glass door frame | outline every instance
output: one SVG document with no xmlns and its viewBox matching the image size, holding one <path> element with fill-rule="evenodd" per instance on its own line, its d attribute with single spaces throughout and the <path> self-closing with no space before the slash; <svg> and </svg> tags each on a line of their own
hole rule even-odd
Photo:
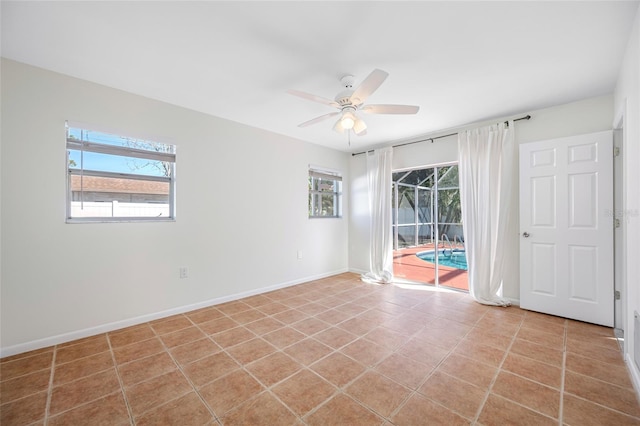
<svg viewBox="0 0 640 426">
<path fill-rule="evenodd" d="M 414 227 L 414 232 L 413 247 L 418 246 L 420 241 L 419 229 L 421 225 L 431 225 L 430 233 L 432 242 L 434 246 L 434 268 L 435 274 L 434 283 L 426 283 L 437 288 L 441 286 L 439 280 L 439 261 L 438 257 L 439 253 L 438 247 L 440 243 L 439 216 L 439 183 L 438 170 L 445 167 L 458 166 L 458 162 L 447 162 L 434 165 L 415 167 L 404 169 L 393 170 L 392 175 L 396 173 L 406 172 L 403 176 L 392 182 L 393 200 L 392 212 L 394 220 L 392 225 L 393 233 L 393 247 L 394 251 L 400 249 L 399 244 L 399 229 L 401 225 L 399 222 L 399 186 L 414 187 L 414 222 L 410 225 Z M 430 178 L 428 177 L 415 185 L 400 182 L 412 172 L 418 170 L 427 170 L 432 169 L 433 173 L 427 176 L 433 176 L 433 187 L 420 186 Z M 420 217 L 418 200 L 419 200 L 418 194 L 419 190 L 426 190 L 430 191 L 430 222 L 423 223 L 419 221 Z M 459 190 L 459 183 L 457 187 Z"/>
</svg>

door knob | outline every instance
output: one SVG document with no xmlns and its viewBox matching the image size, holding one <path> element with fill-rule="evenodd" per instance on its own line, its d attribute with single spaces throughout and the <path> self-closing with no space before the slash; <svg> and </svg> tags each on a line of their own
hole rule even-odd
<svg viewBox="0 0 640 426">
<path fill-rule="evenodd" d="M 529 233 L 525 231 L 522 235 L 523 235 L 524 238 L 528 238 L 530 235 Z"/>
</svg>

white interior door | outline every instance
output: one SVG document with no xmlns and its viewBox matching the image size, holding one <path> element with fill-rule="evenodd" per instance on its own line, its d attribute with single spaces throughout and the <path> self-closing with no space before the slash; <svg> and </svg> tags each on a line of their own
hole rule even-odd
<svg viewBox="0 0 640 426">
<path fill-rule="evenodd" d="M 613 160 L 612 131 L 529 143 L 520 145 L 520 301 L 522 308 L 607 326 L 613 326 L 614 291 L 613 274 Z"/>
</svg>

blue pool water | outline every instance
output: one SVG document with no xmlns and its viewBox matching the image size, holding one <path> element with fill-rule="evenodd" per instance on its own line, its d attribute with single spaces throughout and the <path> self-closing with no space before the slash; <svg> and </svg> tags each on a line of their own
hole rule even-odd
<svg viewBox="0 0 640 426">
<path fill-rule="evenodd" d="M 438 261 L 440 265 L 452 267 L 458 269 L 467 270 L 466 252 L 462 249 L 440 249 L 438 252 Z M 430 250 L 416 253 L 416 256 L 425 261 L 431 263 L 435 263 L 435 250 Z"/>
</svg>

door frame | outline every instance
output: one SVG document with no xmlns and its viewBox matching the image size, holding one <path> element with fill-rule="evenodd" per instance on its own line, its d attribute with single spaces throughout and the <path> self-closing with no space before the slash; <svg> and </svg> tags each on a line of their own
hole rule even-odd
<svg viewBox="0 0 640 426">
<path fill-rule="evenodd" d="M 613 124 L 614 138 L 614 147 L 620 147 L 620 155 L 614 158 L 614 212 L 615 218 L 620 220 L 620 227 L 614 230 L 614 289 L 620 292 L 621 297 L 619 302 L 615 300 L 614 307 L 614 327 L 622 331 L 623 337 L 626 330 L 631 330 L 630 326 L 627 322 L 627 305 L 628 285 L 626 277 L 626 245 L 625 220 L 624 213 L 626 210 L 626 200 L 625 195 L 628 184 L 624 168 L 624 160 L 625 150 L 628 145 L 627 136 L 624 127 L 626 121 L 627 103 L 626 98 L 614 120 Z M 626 353 L 628 342 L 628 338 L 623 338 L 624 352 Z M 615 136 L 615 132 L 621 132 L 621 136 L 618 140 Z M 619 316 L 617 310 L 621 311 Z M 621 196 L 616 197 L 617 193 Z"/>
</svg>

